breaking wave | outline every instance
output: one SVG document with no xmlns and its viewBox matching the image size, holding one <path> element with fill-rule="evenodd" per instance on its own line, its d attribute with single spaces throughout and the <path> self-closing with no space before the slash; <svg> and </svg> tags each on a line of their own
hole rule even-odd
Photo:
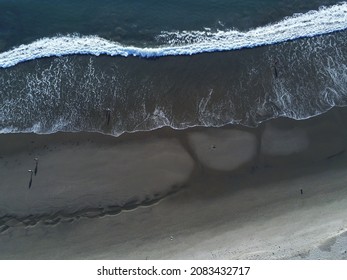
<svg viewBox="0 0 347 280">
<path fill-rule="evenodd" d="M 22 45 L 0 54 L 0 68 L 5 68 L 13 66 L 19 63 L 44 57 L 61 56 L 77 54 L 120 56 L 156 57 L 165 56 L 190 55 L 207 52 L 226 51 L 273 44 L 305 37 L 311 37 L 315 36 L 343 30 L 347 28 L 347 1 L 342 3 L 301 14 L 295 14 L 276 23 L 260 27 L 244 32 L 236 30 L 213 31 L 207 28 L 202 31 L 163 32 L 157 36 L 158 42 L 161 46 L 143 48 L 134 46 L 124 46 L 116 42 L 111 41 L 95 36 L 83 36 L 77 35 L 59 36 L 48 38 L 43 38 L 27 45 Z"/>
</svg>

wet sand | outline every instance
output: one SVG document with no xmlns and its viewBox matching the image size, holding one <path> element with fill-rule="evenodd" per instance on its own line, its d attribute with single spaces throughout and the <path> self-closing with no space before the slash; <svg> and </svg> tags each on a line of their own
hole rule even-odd
<svg viewBox="0 0 347 280">
<path fill-rule="evenodd" d="M 229 126 L 218 128 L 195 128 L 179 131 L 164 128 L 150 132 L 141 132 L 115 137 L 93 133 L 59 133 L 50 135 L 18 134 L 0 135 L 0 259 L 213 259 L 274 259 L 303 258 L 347 259 L 347 219 L 346 215 L 347 197 L 347 159 L 345 151 L 347 139 L 346 109 L 336 108 L 323 115 L 304 121 L 281 119 L 269 121 L 256 128 Z M 29 189 L 30 171 L 35 169 L 35 157 L 39 159 L 37 172 Z"/>
</svg>

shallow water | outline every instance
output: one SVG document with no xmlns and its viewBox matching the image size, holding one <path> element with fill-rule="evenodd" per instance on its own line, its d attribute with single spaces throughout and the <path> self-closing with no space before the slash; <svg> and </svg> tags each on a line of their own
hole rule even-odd
<svg viewBox="0 0 347 280">
<path fill-rule="evenodd" d="M 192 1 L 176 1 L 169 3 L 153 1 L 104 1 L 101 6 L 98 1 L 44 1 L 0 1 L 0 46 L 4 50 L 0 55 L 0 129 L 1 133 L 22 132 L 50 133 L 58 131 L 95 131 L 117 135 L 126 131 L 149 130 L 164 126 L 180 129 L 195 126 L 220 126 L 231 123 L 254 126 L 267 119 L 285 116 L 296 119 L 305 119 L 322 113 L 335 106 L 345 106 L 347 102 L 346 95 L 347 76 L 346 55 L 347 2 L 337 4 L 333 1 L 203 1 L 195 6 Z M 136 58 L 131 55 L 149 57 L 153 59 Z M 323 3 L 329 6 L 318 9 Z M 299 12 L 305 13 L 300 15 L 292 15 Z"/>
</svg>

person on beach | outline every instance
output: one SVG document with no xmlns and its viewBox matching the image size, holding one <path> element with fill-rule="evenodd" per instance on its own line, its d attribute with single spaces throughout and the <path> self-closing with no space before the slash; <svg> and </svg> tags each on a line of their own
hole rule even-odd
<svg viewBox="0 0 347 280">
<path fill-rule="evenodd" d="M 107 125 L 109 125 L 110 121 L 111 114 L 111 110 L 108 108 L 107 107 L 106 111 Z"/>
<path fill-rule="evenodd" d="M 278 71 L 276 66 L 277 66 L 279 61 L 277 60 L 279 59 L 276 59 L 273 64 L 272 67 L 273 67 L 274 75 L 274 76 L 277 80 L 278 76 Z"/>
</svg>

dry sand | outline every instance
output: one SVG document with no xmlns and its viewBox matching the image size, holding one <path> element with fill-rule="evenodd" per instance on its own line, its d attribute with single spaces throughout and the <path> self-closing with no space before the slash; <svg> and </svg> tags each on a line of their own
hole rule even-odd
<svg viewBox="0 0 347 280">
<path fill-rule="evenodd" d="M 5 259 L 234 259 L 274 259 L 301 258 L 347 259 L 347 158 L 344 151 L 347 141 L 344 109 L 335 109 L 322 116 L 304 121 L 295 121 L 284 119 L 270 121 L 255 129 L 230 126 L 222 128 L 196 128 L 183 131 L 175 131 L 166 128 L 150 132 L 124 135 L 118 138 L 92 133 L 60 133 L 52 135 L 19 134 L 15 135 L 0 135 L 0 258 Z M 35 168 L 34 156 L 39 156 L 38 172 L 29 188 L 30 173 L 26 170 Z"/>
</svg>

